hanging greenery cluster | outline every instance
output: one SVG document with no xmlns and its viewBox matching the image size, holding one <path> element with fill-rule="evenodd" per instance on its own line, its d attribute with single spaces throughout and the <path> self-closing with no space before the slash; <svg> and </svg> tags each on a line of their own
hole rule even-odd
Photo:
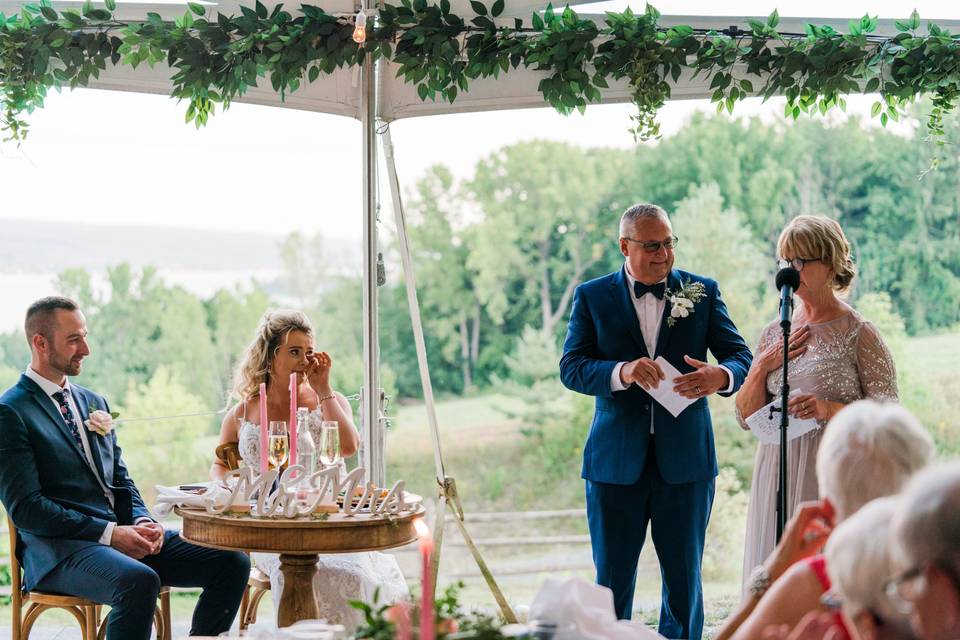
<svg viewBox="0 0 960 640">
<path fill-rule="evenodd" d="M 85 86 L 109 65 L 167 64 L 172 69 L 173 97 L 187 101 L 186 120 L 202 127 L 220 103 L 222 109 L 266 78 L 281 96 L 338 68 L 360 65 L 367 55 L 392 61 L 405 81 L 416 85 L 420 99 L 454 101 L 475 79 L 496 77 L 521 67 L 544 72 L 538 87 L 546 102 L 564 114 L 599 101 L 611 81 L 627 80 L 636 109 L 634 134 L 642 140 L 659 135 L 657 114 L 682 76 L 707 78 L 717 109 L 732 112 L 737 102 L 749 96 L 785 95 L 787 116 L 845 107 L 844 94 L 879 91 L 881 98 L 872 109 L 884 124 L 901 116 L 903 107 L 920 94 L 931 94 L 933 109 L 927 127 L 934 136 L 943 136 L 942 115 L 954 108 L 960 89 L 960 39 L 930 22 L 921 36 L 918 13 L 897 24 L 898 34 L 891 38 L 873 36 L 878 20 L 869 16 L 849 22 L 849 33 L 840 33 L 828 26 L 807 25 L 805 34 L 779 33 L 777 11 L 764 22 L 751 20 L 748 30 L 706 31 L 684 26 L 660 27 L 658 11 L 649 5 L 644 13 L 608 13 L 602 26 L 569 9 L 533 14 L 530 22 L 501 20 L 505 0 L 496 0 L 490 5 L 471 0 L 472 17 L 453 14 L 449 0 L 402 0 L 400 5 L 385 5 L 371 20 L 373 28 L 363 44 L 353 42 L 354 17 L 333 15 L 316 6 L 302 5 L 295 16 L 278 5 L 270 10 L 258 0 L 253 8 L 240 6 L 240 16 L 210 15 L 204 6 L 190 2 L 188 11 L 172 23 L 151 12 L 140 22 L 115 20 L 115 0 L 106 0 L 102 9 L 87 1 L 81 9 L 55 10 L 47 0 L 38 5 L 26 4 L 18 15 L 0 16 L 0 126 L 11 139 L 20 140 L 28 133 L 25 115 L 42 106 L 49 88 Z"/>
</svg>

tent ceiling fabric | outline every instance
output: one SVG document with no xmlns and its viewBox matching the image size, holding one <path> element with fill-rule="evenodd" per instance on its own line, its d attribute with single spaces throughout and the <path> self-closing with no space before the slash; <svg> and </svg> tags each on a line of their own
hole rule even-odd
<svg viewBox="0 0 960 640">
<path fill-rule="evenodd" d="M 540 108 L 548 106 L 537 88 L 545 73 L 523 68 L 513 69 L 497 78 L 472 80 L 468 91 L 460 92 L 455 103 L 420 101 L 415 86 L 396 78 L 396 65 L 388 61 L 380 67 L 380 115 L 387 121 L 412 117 L 459 113 L 526 108 Z M 260 86 L 250 89 L 238 102 L 298 109 L 339 115 L 360 119 L 360 90 L 358 69 L 343 69 L 305 85 L 283 99 L 270 88 L 268 79 L 261 80 Z M 170 95 L 172 70 L 162 64 L 152 68 L 142 64 L 137 70 L 128 66 L 108 67 L 98 80 L 91 79 L 90 88 Z M 685 24 L 697 29 L 723 29 L 733 25 L 746 29 L 748 18 L 741 16 L 695 16 L 663 15 L 659 21 L 664 27 Z M 184 4 L 136 3 L 118 3 L 115 15 L 121 20 L 140 20 L 149 12 L 156 12 L 166 19 L 173 19 L 187 10 Z M 692 78 L 686 72 L 673 86 L 672 99 L 708 98 L 711 94 L 707 77 Z M 782 17 L 778 28 L 781 33 L 804 33 L 805 23 L 830 25 L 839 31 L 846 31 L 847 20 Z M 629 86 L 625 80 L 601 90 L 602 103 L 622 103 L 631 101 Z M 540 0 L 516 0 L 507 4 L 506 15 L 526 16 L 547 3 Z M 353 13 L 354 0 L 323 0 L 318 4 L 331 13 Z M 210 4 L 211 9 L 227 14 L 238 14 L 240 4 L 252 4 L 252 0 L 226 0 Z M 894 35 L 896 31 L 893 20 L 882 19 L 879 24 L 876 35 Z M 451 0 L 453 11 L 461 15 L 472 14 L 468 0 Z M 0 11 L 8 15 L 18 11 L 22 3 L 0 0 Z M 938 20 L 937 24 L 955 33 L 960 31 L 960 20 Z M 55 9 L 79 6 L 80 2 L 55 2 Z M 602 23 L 604 15 L 580 15 Z M 268 7 L 277 3 L 266 2 Z"/>
</svg>

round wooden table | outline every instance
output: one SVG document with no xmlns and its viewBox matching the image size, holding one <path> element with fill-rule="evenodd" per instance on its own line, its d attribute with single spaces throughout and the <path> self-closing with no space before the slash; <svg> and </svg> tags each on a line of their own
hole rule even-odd
<svg viewBox="0 0 960 640">
<path fill-rule="evenodd" d="M 241 514 L 212 515 L 203 510 L 178 507 L 174 510 L 183 520 L 181 538 L 199 546 L 236 551 L 279 553 L 285 585 L 278 601 L 278 627 L 289 626 L 300 620 L 319 618 L 319 606 L 312 584 L 318 572 L 317 563 L 319 554 L 373 551 L 402 546 L 418 539 L 413 522 L 424 515 L 423 505 L 417 505 L 416 509 L 391 518 L 363 515 L 347 516 L 341 513 L 330 514 L 326 519 L 305 517 L 294 519 L 272 518 L 256 518 Z"/>
</svg>

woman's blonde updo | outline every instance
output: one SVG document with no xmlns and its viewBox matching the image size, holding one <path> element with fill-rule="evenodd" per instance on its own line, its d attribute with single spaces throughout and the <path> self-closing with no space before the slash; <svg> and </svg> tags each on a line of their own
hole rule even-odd
<svg viewBox="0 0 960 640">
<path fill-rule="evenodd" d="M 789 222 L 780 235 L 777 246 L 778 255 L 783 258 L 819 259 L 833 271 L 834 276 L 830 286 L 841 295 L 848 293 L 856 274 L 856 267 L 852 259 L 851 246 L 838 222 L 825 216 L 799 215 Z"/>
<path fill-rule="evenodd" d="M 291 331 L 300 331 L 313 338 L 313 328 L 306 315 L 298 311 L 268 311 L 263 316 L 252 341 L 245 349 L 235 371 L 233 394 L 235 398 L 243 402 L 257 394 L 261 383 L 269 383 L 271 365 L 278 348 L 283 344 Z"/>
</svg>

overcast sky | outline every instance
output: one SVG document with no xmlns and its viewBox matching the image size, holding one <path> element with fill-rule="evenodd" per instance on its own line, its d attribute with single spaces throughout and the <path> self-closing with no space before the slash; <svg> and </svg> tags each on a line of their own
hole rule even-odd
<svg viewBox="0 0 960 640">
<path fill-rule="evenodd" d="M 332 236 L 361 236 L 360 124 L 348 118 L 269 107 L 235 104 L 199 131 L 183 122 L 184 105 L 164 96 L 85 90 L 50 95 L 44 108 L 28 116 L 32 132 L 22 147 L 0 142 L 0 217 L 85 221 L 90 223 L 176 226 L 286 233 L 297 229 Z M 551 108 L 409 119 L 392 125 L 401 184 L 409 186 L 433 163 L 445 163 L 460 177 L 469 176 L 477 160 L 504 145 L 534 138 L 560 140 L 584 146 L 634 146 L 629 130 L 631 105 L 589 106 L 586 115 L 559 116 Z M 778 2 L 751 0 L 724 2 L 723 13 L 730 15 L 765 15 L 776 5 L 782 15 L 857 16 L 867 12 L 885 17 L 905 17 L 913 7 L 887 0 Z M 660 116 L 667 135 L 676 131 L 695 110 L 714 110 L 705 100 L 669 103 Z M 715 2 L 660 2 L 654 4 L 665 14 L 707 14 L 720 12 Z M 960 18 L 956 2 L 916 2 L 922 17 Z M 754 99 L 737 106 L 737 115 L 761 114 L 774 119 L 782 113 L 782 101 L 774 100 L 764 106 Z M 867 113 L 873 98 L 860 96 L 850 99 L 851 113 Z M 603 9 L 622 10 L 628 3 L 618 0 L 601 5 Z M 640 10 L 644 3 L 630 3 Z"/>
</svg>

